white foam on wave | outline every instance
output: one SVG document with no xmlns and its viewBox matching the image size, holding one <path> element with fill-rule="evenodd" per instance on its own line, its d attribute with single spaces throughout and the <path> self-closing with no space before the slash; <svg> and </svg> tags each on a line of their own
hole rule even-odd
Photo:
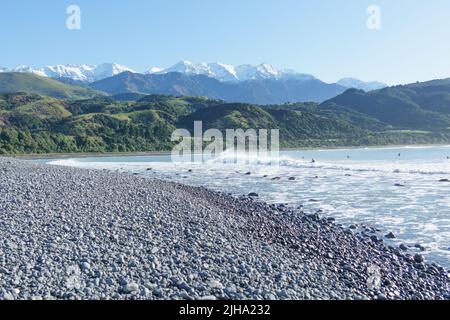
<svg viewBox="0 0 450 320">
<path fill-rule="evenodd" d="M 384 174 L 399 174 L 403 173 L 408 174 L 433 175 L 450 175 L 450 161 L 435 161 L 431 162 L 409 161 L 363 161 L 343 160 L 330 162 L 328 161 L 317 161 L 313 163 L 311 161 L 284 156 L 276 157 L 265 156 L 263 157 L 256 154 L 236 154 L 229 152 L 224 152 L 218 156 L 204 163 L 190 163 L 182 162 L 178 163 L 162 162 L 153 162 L 150 164 L 158 166 L 158 164 L 167 166 L 172 164 L 188 166 L 205 166 L 205 168 L 224 165 L 233 166 L 237 170 L 251 166 L 264 166 L 267 173 L 279 171 L 279 167 L 285 167 L 299 169 L 308 169 L 329 170 L 347 172 L 368 172 Z M 70 159 L 63 159 L 53 160 L 47 163 L 52 165 L 67 166 L 89 168 L 117 168 L 122 167 L 139 169 L 139 168 L 148 166 L 149 162 L 106 162 L 88 161 L 72 158 Z"/>
<path fill-rule="evenodd" d="M 405 173 L 431 175 L 443 175 L 450 174 L 450 161 L 433 161 L 426 163 L 419 161 L 367 161 L 337 160 L 332 162 L 326 161 L 314 161 L 284 156 L 273 157 L 267 156 L 261 156 L 257 154 L 237 153 L 226 151 L 215 158 L 208 161 L 209 164 L 213 163 L 236 164 L 250 165 L 279 166 L 289 167 L 303 169 L 322 169 L 342 171 L 367 172 L 394 173 Z"/>
<path fill-rule="evenodd" d="M 48 162 L 47 163 L 47 164 L 52 165 L 63 166 L 67 166 L 78 167 L 80 163 L 81 162 L 75 159 L 59 159 L 57 160 L 52 160 Z"/>
</svg>

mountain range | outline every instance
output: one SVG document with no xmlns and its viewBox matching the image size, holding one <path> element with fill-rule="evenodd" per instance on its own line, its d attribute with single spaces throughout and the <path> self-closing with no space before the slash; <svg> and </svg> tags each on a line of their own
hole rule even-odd
<svg viewBox="0 0 450 320">
<path fill-rule="evenodd" d="M 188 96 L 200 96 L 232 102 L 263 104 L 280 104 L 290 102 L 304 102 L 309 101 L 322 102 L 342 93 L 349 88 L 353 88 L 369 91 L 379 89 L 387 85 L 377 82 L 366 82 L 353 78 L 344 78 L 335 83 L 327 83 L 309 74 L 299 73 L 292 70 L 279 69 L 272 65 L 265 63 L 256 66 L 250 65 L 243 65 L 235 66 L 218 62 L 210 63 L 193 63 L 189 61 L 181 61 L 168 68 L 153 67 L 143 73 L 137 73 L 130 68 L 116 63 L 105 63 L 98 65 L 83 64 L 75 65 L 58 65 L 35 68 L 27 66 L 20 66 L 10 70 L 6 68 L 0 68 L 0 74 L 15 73 L 27 73 L 57 80 L 63 83 L 81 86 L 104 92 L 111 95 L 129 94 L 131 93 L 140 95 L 157 94 Z"/>
<path fill-rule="evenodd" d="M 279 80 L 293 79 L 310 80 L 315 79 L 313 75 L 299 73 L 292 70 L 282 70 L 277 68 L 272 65 L 265 63 L 255 66 L 249 64 L 237 66 L 215 62 L 216 63 L 201 63 L 195 64 L 189 61 L 184 60 L 166 69 L 155 67 L 151 68 L 146 74 L 165 74 L 175 72 L 191 75 L 203 75 L 224 82 L 240 82 L 252 80 L 266 80 L 264 79 Z"/>
<path fill-rule="evenodd" d="M 187 75 L 203 75 L 217 80 L 223 82 L 238 82 L 268 80 L 302 80 L 306 81 L 318 79 L 312 75 L 297 72 L 293 70 L 284 69 L 280 69 L 270 64 L 265 63 L 255 66 L 247 64 L 243 65 L 235 66 L 218 62 L 210 63 L 194 63 L 185 60 L 179 62 L 168 68 L 153 67 L 142 73 L 160 75 L 175 72 Z M 33 73 L 42 76 L 76 82 L 89 83 L 102 80 L 119 74 L 123 72 L 131 72 L 136 73 L 131 68 L 115 63 L 104 63 L 99 65 L 83 64 L 56 65 L 37 68 L 26 66 L 19 66 L 12 69 L 0 68 L 0 72 L 18 72 Z M 366 82 L 352 78 L 343 78 L 336 83 L 346 88 L 355 88 L 368 91 L 387 86 L 378 82 Z"/>
</svg>

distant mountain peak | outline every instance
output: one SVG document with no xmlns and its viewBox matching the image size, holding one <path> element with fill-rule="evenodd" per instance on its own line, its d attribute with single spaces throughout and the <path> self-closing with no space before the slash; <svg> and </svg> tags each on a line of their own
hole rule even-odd
<svg viewBox="0 0 450 320">
<path fill-rule="evenodd" d="M 389 86 L 383 83 L 374 81 L 368 82 L 366 82 L 356 78 L 346 77 L 348 78 L 343 78 L 338 81 L 337 84 L 348 88 L 352 88 L 362 90 L 368 92 L 366 91 L 371 91 L 381 89 L 386 87 Z"/>
<path fill-rule="evenodd" d="M 197 63 L 187 60 L 182 60 L 167 68 L 163 68 L 154 66 L 143 73 L 158 75 L 166 74 L 175 72 L 190 76 L 197 75 L 202 75 L 223 82 L 233 83 L 249 81 L 306 81 L 319 80 L 311 74 L 300 73 L 294 70 L 286 69 L 281 69 L 269 63 L 265 62 L 257 65 L 245 64 L 236 66 L 220 62 L 205 62 Z M 16 72 L 33 73 L 42 76 L 67 81 L 91 83 L 105 79 L 119 74 L 125 72 L 136 72 L 128 67 L 117 63 L 104 63 L 99 65 L 89 64 L 79 64 L 53 65 L 37 68 L 25 65 L 19 66 L 13 69 L 4 68 L 0 68 L 0 72 Z M 355 88 L 367 91 L 375 90 L 388 86 L 379 82 L 365 82 L 355 78 L 343 78 L 336 83 L 345 88 Z"/>
<path fill-rule="evenodd" d="M 267 63 L 263 63 L 258 66 L 257 65 L 257 70 L 262 73 L 271 76 L 277 76 L 280 74 L 280 70 L 279 70 L 272 65 Z"/>
<path fill-rule="evenodd" d="M 93 81 L 104 79 L 125 72 L 134 72 L 133 70 L 125 66 L 115 63 L 103 63 L 95 68 L 93 71 L 94 76 L 95 80 Z"/>
<path fill-rule="evenodd" d="M 177 72 L 190 75 L 204 75 L 209 77 L 214 78 L 220 81 L 237 81 L 239 80 L 236 75 L 235 67 L 234 66 L 221 63 L 217 62 L 213 63 L 195 63 L 185 60 L 179 62 L 168 68 L 163 69 L 159 68 L 150 71 L 149 73 L 158 74 L 164 74 L 173 72 Z"/>
<path fill-rule="evenodd" d="M 152 67 L 145 73 L 150 74 L 158 73 L 164 70 L 164 68 L 156 67 Z"/>
</svg>

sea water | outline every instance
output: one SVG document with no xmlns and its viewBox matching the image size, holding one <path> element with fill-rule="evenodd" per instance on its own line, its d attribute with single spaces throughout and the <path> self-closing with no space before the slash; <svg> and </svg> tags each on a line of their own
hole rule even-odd
<svg viewBox="0 0 450 320">
<path fill-rule="evenodd" d="M 146 177 L 163 179 L 196 186 L 203 186 L 237 195 L 255 192 L 259 194 L 259 198 L 270 203 L 283 203 L 295 206 L 303 205 L 305 211 L 314 213 L 321 209 L 321 215 L 335 218 L 337 222 L 347 226 L 354 224 L 363 224 L 377 228 L 384 234 L 392 231 L 396 237 L 392 244 L 403 243 L 412 247 L 418 243 L 426 249 L 423 253 L 429 261 L 434 261 L 450 269 L 450 183 L 444 179 L 450 179 L 450 146 L 419 146 L 412 147 L 363 148 L 359 149 L 313 150 L 282 151 L 277 159 L 250 157 L 243 163 L 235 164 L 235 154 L 225 153 L 205 163 L 172 163 L 170 155 L 103 157 L 95 157 L 48 160 L 50 164 L 136 173 Z"/>
</svg>

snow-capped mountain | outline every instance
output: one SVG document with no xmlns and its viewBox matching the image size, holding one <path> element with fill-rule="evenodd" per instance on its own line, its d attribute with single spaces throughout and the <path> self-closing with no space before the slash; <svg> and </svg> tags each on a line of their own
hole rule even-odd
<svg viewBox="0 0 450 320">
<path fill-rule="evenodd" d="M 349 88 L 353 88 L 365 91 L 367 91 L 365 92 L 381 89 L 386 87 L 389 86 L 383 83 L 374 81 L 372 82 L 367 82 L 354 78 L 343 78 L 338 81 L 337 84 Z"/>
<path fill-rule="evenodd" d="M 85 82 L 90 82 L 95 76 L 94 71 L 96 67 L 95 65 L 87 65 L 81 64 L 83 65 L 62 65 L 48 66 L 42 69 L 42 71 L 47 77 L 56 78 L 65 78 Z"/>
<path fill-rule="evenodd" d="M 237 74 L 239 78 L 243 81 L 250 80 L 258 80 L 269 79 L 278 80 L 287 79 L 306 80 L 310 80 L 317 79 L 313 76 L 308 74 L 299 73 L 295 71 L 287 69 L 279 69 L 270 64 L 264 63 L 257 66 L 247 65 L 243 65 L 236 67 Z"/>
<path fill-rule="evenodd" d="M 145 74 L 161 75 L 173 72 L 181 73 L 187 75 L 204 75 L 215 79 L 221 82 L 226 82 L 235 83 L 247 81 L 278 80 L 289 80 L 304 81 L 319 80 L 313 76 L 297 72 L 293 70 L 284 69 L 280 69 L 270 64 L 264 63 L 257 65 L 244 64 L 244 65 L 235 66 L 218 62 L 208 63 L 194 63 L 189 61 L 183 60 L 168 68 L 152 67 Z M 47 66 L 42 68 L 36 68 L 24 65 L 11 69 L 0 67 L 0 72 L 16 72 L 33 73 L 42 76 L 67 81 L 91 83 L 105 79 L 126 72 L 137 73 L 126 66 L 115 63 L 104 63 L 99 65 L 85 64 L 75 64 Z M 366 82 L 353 78 L 343 78 L 336 83 L 345 88 L 355 88 L 367 91 L 375 90 L 388 86 L 379 82 Z"/>
<path fill-rule="evenodd" d="M 238 81 L 240 80 L 235 67 L 231 65 L 221 63 L 217 62 L 219 63 L 209 63 L 208 65 L 209 71 L 212 76 L 218 80 L 227 82 L 230 81 Z"/>
<path fill-rule="evenodd" d="M 189 75 L 203 75 L 214 78 L 220 81 L 237 81 L 239 80 L 237 76 L 236 71 L 234 66 L 220 63 L 203 63 L 195 64 L 189 61 L 183 61 L 179 62 L 172 66 L 168 68 L 155 68 L 150 69 L 149 74 L 164 74 L 173 72 L 177 72 Z"/>
<path fill-rule="evenodd" d="M 150 70 L 145 73 L 148 74 L 153 74 L 158 73 L 164 70 L 163 68 L 157 67 L 152 67 L 149 69 Z"/>
<path fill-rule="evenodd" d="M 165 69 L 157 68 L 153 68 L 147 73 L 154 74 L 163 74 L 173 72 L 177 72 L 190 75 L 203 75 L 214 78 L 223 82 L 236 82 L 252 80 L 257 80 L 272 79 L 277 80 L 291 78 L 308 80 L 315 79 L 312 75 L 303 74 L 290 70 L 281 70 L 269 64 L 264 63 L 256 66 L 247 64 L 245 65 L 235 66 L 216 62 L 214 63 L 200 63 L 196 64 L 189 61 L 181 61 L 170 67 Z"/>
<path fill-rule="evenodd" d="M 35 69 L 31 67 L 25 65 L 21 65 L 9 71 L 15 72 L 32 73 L 42 76 L 46 76 L 46 75 L 43 69 Z"/>
<path fill-rule="evenodd" d="M 128 67 L 113 63 L 105 63 L 100 65 L 90 65 L 86 64 L 72 65 L 61 65 L 47 66 L 43 68 L 35 68 L 28 66 L 19 66 L 11 70 L 4 68 L 1 72 L 8 72 L 6 71 L 16 72 L 33 73 L 41 76 L 59 79 L 60 78 L 64 78 L 88 83 L 104 79 L 121 73 L 126 71 L 135 72 Z"/>
<path fill-rule="evenodd" d="M 96 67 L 93 71 L 95 78 L 93 81 L 96 81 L 114 76 L 121 73 L 126 72 L 130 72 L 134 73 L 135 72 L 131 69 L 125 66 L 114 63 L 105 63 Z"/>
</svg>

